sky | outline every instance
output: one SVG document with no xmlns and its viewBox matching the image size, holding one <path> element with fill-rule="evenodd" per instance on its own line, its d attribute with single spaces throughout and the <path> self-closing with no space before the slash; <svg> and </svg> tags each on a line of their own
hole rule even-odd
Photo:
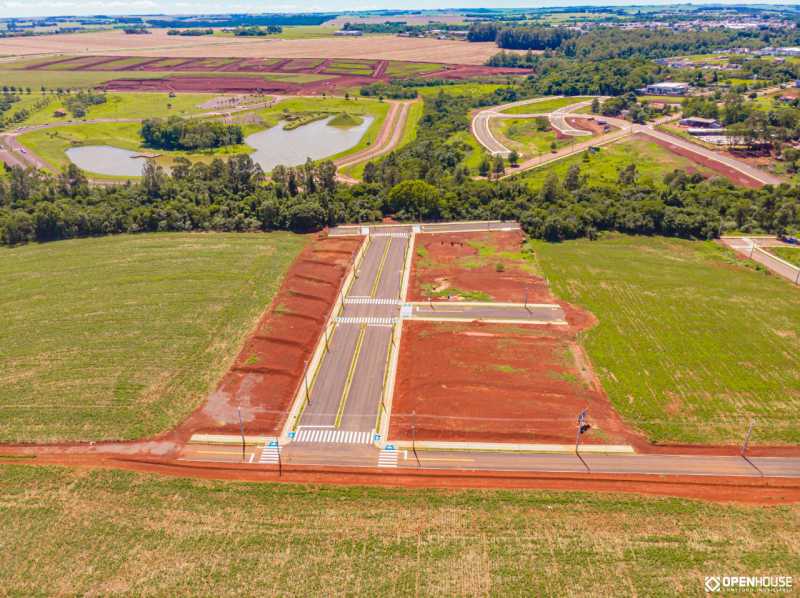
<svg viewBox="0 0 800 598">
<path fill-rule="evenodd" d="M 0 0 L 0 17 L 109 14 L 203 14 L 244 12 L 333 12 L 350 10 L 403 9 L 425 9 L 490 7 L 494 8 L 593 5 L 605 6 L 612 5 L 675 4 L 668 0 L 641 0 L 633 2 L 622 0 L 397 0 L 312 0 L 308 2 L 293 0 L 280 0 L 275 2 L 252 0 L 231 0 L 227 3 L 215 0 Z M 743 4 L 742 0 L 721 0 L 704 2 L 695 0 L 695 4 L 709 3 L 720 4 Z M 783 0 L 781 4 L 793 4 L 799 0 Z"/>
</svg>

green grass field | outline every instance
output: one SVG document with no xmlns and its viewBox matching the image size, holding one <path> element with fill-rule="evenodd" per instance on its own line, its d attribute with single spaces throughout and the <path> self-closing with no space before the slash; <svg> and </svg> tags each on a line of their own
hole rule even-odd
<svg viewBox="0 0 800 598">
<path fill-rule="evenodd" d="M 502 111 L 502 113 L 509 114 L 525 114 L 548 113 L 563 107 L 582 102 L 590 98 L 577 96 L 575 97 L 569 97 L 555 98 L 529 104 L 515 106 Z"/>
<path fill-rule="evenodd" d="M 769 249 L 769 252 L 790 263 L 799 267 L 800 267 L 800 248 L 796 247 L 775 247 Z"/>
<path fill-rule="evenodd" d="M 577 164 L 590 184 L 617 184 L 619 171 L 631 164 L 636 164 L 639 182 L 661 183 L 665 175 L 677 169 L 711 176 L 715 174 L 711 169 L 698 165 L 690 160 L 672 153 L 655 143 L 640 137 L 633 137 L 601 147 L 598 153 L 590 154 L 588 162 L 584 161 L 584 151 L 519 175 L 519 180 L 523 180 L 534 188 L 539 188 L 550 173 L 555 172 L 562 180 L 571 166 Z"/>
<path fill-rule="evenodd" d="M 0 339 L 0 441 L 11 442 L 142 438 L 173 427 L 201 402 L 232 359 L 243 340 L 276 291 L 287 268 L 307 239 L 285 233 L 267 234 L 157 234 L 74 240 L 0 250 L 0 310 L 5 314 Z"/>
<path fill-rule="evenodd" d="M 584 240 L 552 244 L 534 242 L 541 266 L 557 296 L 592 311 L 600 323 L 586 335 L 585 346 L 612 402 L 628 423 L 643 430 L 653 442 L 723 443 L 740 443 L 750 417 L 758 419 L 753 436 L 755 443 L 800 443 L 800 352 L 796 349 L 800 331 L 800 295 L 795 287 L 784 280 L 743 264 L 716 243 L 620 236 L 593 242 Z"/>
<path fill-rule="evenodd" d="M 494 119 L 490 125 L 495 136 L 508 141 L 507 147 L 517 151 L 523 158 L 550 153 L 554 144 L 557 149 L 569 144 L 571 140 L 565 138 L 559 139 L 555 131 L 551 129 L 544 131 L 539 130 L 535 119 Z"/>
<path fill-rule="evenodd" d="M 0 526 L 5 556 L 0 562 L 4 592 L 16 596 L 60 595 L 349 596 L 587 596 L 704 596 L 704 575 L 795 575 L 800 567 L 800 545 L 796 540 L 800 506 L 750 507 L 615 494 L 566 493 L 538 491 L 419 490 L 210 481 L 172 478 L 128 472 L 6 465 L 0 467 Z"/>
<path fill-rule="evenodd" d="M 439 63 L 410 62 L 392 61 L 388 65 L 386 73 L 389 77 L 404 78 L 417 76 L 423 74 L 437 71 L 441 69 L 443 65 Z"/>
<path fill-rule="evenodd" d="M 107 103 L 94 105 L 88 107 L 85 119 L 89 120 L 104 118 L 120 119 L 125 118 L 144 118 L 176 116 L 184 116 L 209 111 L 200 107 L 201 104 L 221 94 L 177 94 L 171 99 L 167 93 L 112 93 L 107 93 Z M 63 103 L 58 97 L 47 94 L 53 98 L 47 107 L 32 114 L 23 124 L 28 125 L 64 121 L 72 119 L 71 115 L 61 118 L 57 118 L 52 115 L 56 109 L 65 109 Z M 25 97 L 40 98 L 41 94 L 35 93 Z"/>
</svg>

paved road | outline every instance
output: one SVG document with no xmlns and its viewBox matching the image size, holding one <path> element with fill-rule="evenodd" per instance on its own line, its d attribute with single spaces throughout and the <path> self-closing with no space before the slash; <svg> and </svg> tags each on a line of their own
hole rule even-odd
<svg viewBox="0 0 800 598">
<path fill-rule="evenodd" d="M 778 177 L 760 169 L 752 166 L 743 161 L 737 159 L 706 148 L 679 137 L 660 131 L 649 125 L 634 125 L 632 132 L 646 135 L 685 149 L 738 171 L 750 178 L 766 185 L 778 185 L 783 181 Z"/>
<path fill-rule="evenodd" d="M 383 155 L 393 150 L 399 143 L 402 138 L 406 125 L 410 108 L 412 102 L 406 101 L 404 102 L 391 102 L 389 111 L 377 139 L 373 145 L 351 155 L 343 157 L 334 161 L 337 168 L 342 169 Z M 341 179 L 358 182 L 340 174 Z"/>
<path fill-rule="evenodd" d="M 410 234 L 382 234 L 373 235 L 357 269 L 357 276 L 346 295 L 344 307 L 328 344 L 329 349 L 322 362 L 311 390 L 310 401 L 300 418 L 300 429 L 323 426 L 333 431 L 356 432 L 373 432 L 382 397 L 387 365 L 387 359 L 395 323 L 399 312 L 399 298 L 406 253 L 410 240 Z M 331 441 L 341 441 L 342 435 L 330 435 Z"/>
<path fill-rule="evenodd" d="M 789 263 L 766 251 L 761 247 L 772 247 L 782 245 L 795 248 L 800 256 L 800 248 L 778 242 L 776 238 L 768 239 L 756 237 L 722 237 L 722 242 L 738 253 L 763 265 L 776 274 L 795 284 L 800 284 L 800 268 Z"/>
<path fill-rule="evenodd" d="M 463 232 L 501 231 L 520 230 L 520 224 L 514 221 L 458 221 L 454 222 L 428 223 L 344 225 L 342 225 L 328 229 L 329 235 L 334 236 L 373 235 L 373 239 L 379 238 L 375 235 L 388 234 L 408 234 L 412 232 L 429 234 Z"/>
<path fill-rule="evenodd" d="M 572 112 L 591 105 L 594 100 L 588 100 L 560 108 L 552 112 L 549 117 L 550 124 L 561 134 L 569 136 L 591 136 L 593 132 L 576 128 L 569 124 L 566 119 Z"/>
</svg>

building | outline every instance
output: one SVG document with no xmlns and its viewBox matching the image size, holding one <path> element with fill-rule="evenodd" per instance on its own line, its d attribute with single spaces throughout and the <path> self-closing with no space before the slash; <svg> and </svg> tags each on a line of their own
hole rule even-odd
<svg viewBox="0 0 800 598">
<path fill-rule="evenodd" d="M 693 128 L 712 129 L 720 129 L 720 124 L 716 119 L 697 117 L 688 117 L 680 120 L 680 125 Z"/>
<path fill-rule="evenodd" d="M 647 85 L 644 90 L 647 95 L 667 95 L 678 96 L 687 95 L 689 88 L 689 84 L 680 82 L 662 82 L 658 83 Z"/>
<path fill-rule="evenodd" d="M 346 36 L 357 37 L 363 35 L 363 31 L 359 30 L 339 30 L 335 32 L 335 36 Z"/>
</svg>

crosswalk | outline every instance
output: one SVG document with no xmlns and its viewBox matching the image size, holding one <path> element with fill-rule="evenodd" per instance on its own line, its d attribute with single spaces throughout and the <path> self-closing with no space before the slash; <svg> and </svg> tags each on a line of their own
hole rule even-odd
<svg viewBox="0 0 800 598">
<path fill-rule="evenodd" d="M 371 444 L 373 432 L 347 431 L 330 428 L 309 428 L 300 426 L 294 441 L 298 443 L 318 443 L 341 444 Z"/>
<path fill-rule="evenodd" d="M 409 232 L 387 232 L 383 233 L 371 233 L 370 237 L 380 237 L 401 238 L 409 238 L 412 234 Z"/>
<path fill-rule="evenodd" d="M 344 299 L 344 304 L 369 305 L 401 305 L 405 302 L 399 299 L 385 298 L 375 298 L 363 296 L 352 296 Z"/>
<path fill-rule="evenodd" d="M 277 441 L 269 441 L 263 448 L 259 459 L 259 463 L 264 464 L 278 464 L 280 460 L 280 456 L 281 448 Z"/>
<path fill-rule="evenodd" d="M 365 316 L 340 316 L 335 318 L 335 322 L 338 324 L 357 324 L 376 325 L 391 326 L 397 322 L 397 317 Z"/>
<path fill-rule="evenodd" d="M 394 449 L 385 449 L 380 451 L 378 458 L 378 468 L 396 468 L 398 465 L 398 460 L 399 452 Z"/>
</svg>

